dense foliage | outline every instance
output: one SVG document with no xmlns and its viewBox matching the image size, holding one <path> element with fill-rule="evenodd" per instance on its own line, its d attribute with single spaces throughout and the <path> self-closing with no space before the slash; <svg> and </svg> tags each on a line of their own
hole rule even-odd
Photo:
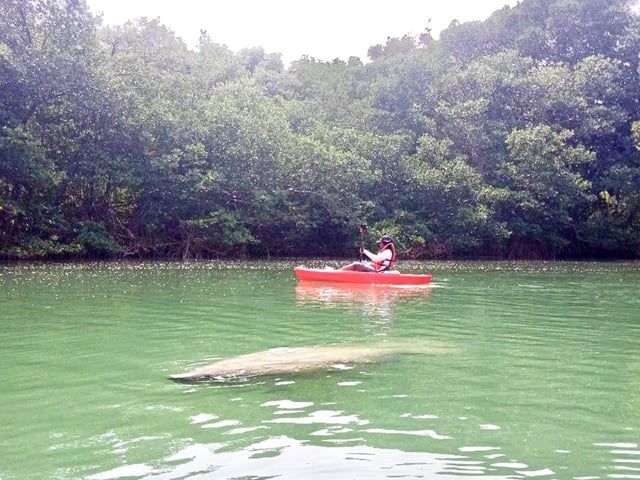
<svg viewBox="0 0 640 480">
<path fill-rule="evenodd" d="M 280 56 L 257 48 L 233 52 L 204 33 L 193 51 L 157 20 L 140 19 L 115 27 L 104 27 L 81 0 L 0 0 L 0 255 L 6 258 L 133 256 L 180 258 L 235 256 L 348 256 L 359 243 L 358 224 L 368 223 L 370 239 L 384 232 L 396 235 L 400 254 L 413 258 L 488 256 L 503 258 L 628 257 L 640 256 L 640 78 L 639 74 L 640 22 L 626 0 L 524 0 L 515 7 L 503 7 L 484 22 L 454 23 L 435 40 L 428 31 L 418 37 L 391 38 L 370 48 L 367 64 L 356 58 L 326 62 L 304 56 L 285 69 Z"/>
</svg>

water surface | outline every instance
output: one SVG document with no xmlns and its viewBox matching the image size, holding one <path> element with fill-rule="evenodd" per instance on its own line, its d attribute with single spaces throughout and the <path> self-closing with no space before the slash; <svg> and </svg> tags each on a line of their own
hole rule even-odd
<svg viewBox="0 0 640 480">
<path fill-rule="evenodd" d="M 548 478 L 569 479 L 640 479 L 640 274 L 639 263 L 406 263 L 399 268 L 435 274 L 431 288 L 412 289 L 299 284 L 289 263 L 197 263 L 143 263 L 25 264 L 0 266 L 0 366 L 4 374 L 0 398 L 0 480 L 63 479 L 373 478 L 500 479 Z M 185 372 L 216 360 L 277 347 L 386 344 L 390 342 L 409 342 L 425 346 L 425 353 L 404 354 L 349 369 L 221 383 L 177 384 L 166 379 L 169 374 Z M 429 347 L 445 344 L 455 347 L 445 352 Z"/>
</svg>

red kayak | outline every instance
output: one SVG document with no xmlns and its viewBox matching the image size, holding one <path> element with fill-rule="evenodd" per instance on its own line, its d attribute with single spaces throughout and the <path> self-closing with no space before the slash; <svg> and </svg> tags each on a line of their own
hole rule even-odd
<svg viewBox="0 0 640 480">
<path fill-rule="evenodd" d="M 313 281 L 330 282 L 353 283 L 379 284 L 384 285 L 425 285 L 432 281 L 432 275 L 424 274 L 403 274 L 395 271 L 382 273 L 372 272 L 364 272 L 345 270 L 307 268 L 303 266 L 294 267 L 295 274 L 300 281 Z"/>
</svg>

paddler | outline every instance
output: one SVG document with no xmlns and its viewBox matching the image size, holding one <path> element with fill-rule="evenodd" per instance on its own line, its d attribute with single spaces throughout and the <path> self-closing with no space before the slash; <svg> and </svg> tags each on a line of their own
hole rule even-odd
<svg viewBox="0 0 640 480">
<path fill-rule="evenodd" d="M 392 269 L 395 263 L 396 257 L 396 251 L 393 239 L 390 235 L 382 235 L 378 241 L 379 249 L 377 255 L 368 250 L 362 244 L 360 247 L 360 254 L 368 257 L 371 261 L 360 261 L 352 263 L 341 268 L 340 270 L 346 270 L 368 272 L 384 272 Z"/>
</svg>

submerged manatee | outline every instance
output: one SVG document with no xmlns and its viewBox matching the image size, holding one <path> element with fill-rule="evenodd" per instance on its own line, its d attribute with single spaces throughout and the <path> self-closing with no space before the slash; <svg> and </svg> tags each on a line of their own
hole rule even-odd
<svg viewBox="0 0 640 480">
<path fill-rule="evenodd" d="M 371 346 L 329 346 L 307 347 L 281 347 L 222 360 L 186 373 L 169 376 L 171 380 L 183 382 L 191 382 L 207 380 L 221 381 L 270 375 L 293 374 L 324 370 L 344 369 L 352 365 L 380 361 L 394 354 L 403 353 L 416 353 L 427 354 L 444 353 L 452 351 L 452 347 L 446 345 L 420 342 L 408 344 L 382 344 Z"/>
</svg>

